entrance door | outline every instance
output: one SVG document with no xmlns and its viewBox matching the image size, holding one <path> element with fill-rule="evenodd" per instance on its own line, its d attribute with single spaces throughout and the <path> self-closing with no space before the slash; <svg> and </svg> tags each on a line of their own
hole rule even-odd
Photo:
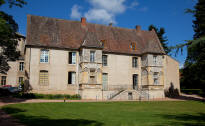
<svg viewBox="0 0 205 126">
<path fill-rule="evenodd" d="M 138 75 L 137 74 L 133 74 L 133 89 L 137 90 L 135 89 L 137 89 L 138 81 Z"/>
<path fill-rule="evenodd" d="M 103 89 L 104 90 L 108 90 L 108 85 L 107 87 L 108 79 L 108 74 L 107 73 L 103 73 L 102 79 Z"/>
</svg>

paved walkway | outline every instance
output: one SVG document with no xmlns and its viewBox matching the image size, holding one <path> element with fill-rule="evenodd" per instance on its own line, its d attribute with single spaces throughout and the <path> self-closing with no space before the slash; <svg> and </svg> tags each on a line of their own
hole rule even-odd
<svg viewBox="0 0 205 126">
<path fill-rule="evenodd" d="M 64 100 L 52 100 L 36 99 L 25 99 L 9 98 L 0 98 L 0 108 L 3 107 L 2 106 L 10 104 L 25 103 L 35 103 L 52 102 L 64 102 Z M 15 119 L 14 118 L 7 114 L 2 110 L 0 109 L 0 122 L 0 126 L 25 126 L 17 122 L 19 121 Z M 176 98 L 171 98 L 155 99 L 150 99 L 149 101 L 180 101 L 193 100 L 200 101 L 205 100 L 201 97 L 196 95 L 190 95 L 182 94 L 182 95 Z M 66 102 L 119 102 L 119 100 L 112 100 L 106 101 L 86 100 L 66 100 Z M 147 101 L 149 100 L 141 100 L 143 101 Z M 140 100 L 135 100 L 138 101 Z"/>
</svg>

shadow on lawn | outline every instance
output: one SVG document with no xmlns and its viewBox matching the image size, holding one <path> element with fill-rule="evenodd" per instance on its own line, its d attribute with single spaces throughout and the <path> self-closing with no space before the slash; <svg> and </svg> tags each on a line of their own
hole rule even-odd
<svg viewBox="0 0 205 126">
<path fill-rule="evenodd" d="M 30 126 L 102 126 L 103 124 L 103 123 L 92 120 L 80 119 L 66 119 L 66 116 L 65 119 L 52 119 L 48 117 L 44 116 L 31 116 L 23 114 L 22 112 L 27 112 L 24 110 L 15 108 L 7 107 L 3 107 L 2 110 L 9 114 L 10 114 L 17 119 L 22 123 L 27 125 Z"/>
<path fill-rule="evenodd" d="M 165 124 L 155 125 L 158 126 L 165 126 L 169 125 L 173 126 L 171 125 L 175 126 L 173 125 L 178 126 L 205 126 L 205 113 L 199 113 L 195 115 L 186 114 L 170 115 L 158 115 L 156 116 L 161 116 L 161 117 L 166 119 L 167 122 Z"/>
</svg>

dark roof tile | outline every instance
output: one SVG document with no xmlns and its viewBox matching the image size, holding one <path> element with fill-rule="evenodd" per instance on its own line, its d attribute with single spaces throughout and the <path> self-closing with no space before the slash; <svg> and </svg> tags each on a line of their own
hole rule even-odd
<svg viewBox="0 0 205 126">
<path fill-rule="evenodd" d="M 27 45 L 35 46 L 48 47 L 67 48 L 78 49 L 82 46 L 92 47 L 96 47 L 98 48 L 102 46 L 100 42 L 101 40 L 105 40 L 103 51 L 118 53 L 136 54 L 149 53 L 154 53 L 165 54 L 164 51 L 156 34 L 154 31 L 138 31 L 135 29 L 131 29 L 115 27 L 89 23 L 86 23 L 86 26 L 82 25 L 80 21 L 74 21 L 52 18 L 38 16 L 28 15 L 27 20 Z M 136 43 L 136 49 L 132 50 L 130 47 L 131 42 Z M 85 42 L 84 44 L 83 46 L 83 42 Z"/>
</svg>

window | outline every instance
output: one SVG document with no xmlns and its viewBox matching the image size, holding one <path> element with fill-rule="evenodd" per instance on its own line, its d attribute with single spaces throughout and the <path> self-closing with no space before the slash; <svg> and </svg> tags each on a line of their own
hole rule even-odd
<svg viewBox="0 0 205 126">
<path fill-rule="evenodd" d="M 133 74 L 133 89 L 137 89 L 138 81 L 138 74 Z"/>
<path fill-rule="evenodd" d="M 1 85 L 6 85 L 6 76 L 1 76 Z"/>
<path fill-rule="evenodd" d="M 68 72 L 68 84 L 75 84 L 76 82 L 76 73 L 74 72 Z"/>
<path fill-rule="evenodd" d="M 19 70 L 22 71 L 23 71 L 24 67 L 24 62 L 20 62 L 19 65 Z"/>
<path fill-rule="evenodd" d="M 48 71 L 42 70 L 40 72 L 39 79 L 40 85 L 44 86 L 48 85 Z"/>
<path fill-rule="evenodd" d="M 90 62 L 95 62 L 95 51 L 90 51 Z"/>
<path fill-rule="evenodd" d="M 20 85 L 23 81 L 23 77 L 19 77 L 19 83 Z"/>
<path fill-rule="evenodd" d="M 155 66 L 157 63 L 157 56 L 153 56 L 153 62 Z"/>
<path fill-rule="evenodd" d="M 137 67 L 137 62 L 138 58 L 137 57 L 133 57 L 132 60 L 132 67 Z"/>
<path fill-rule="evenodd" d="M 76 52 L 69 52 L 69 64 L 76 64 Z"/>
<path fill-rule="evenodd" d="M 103 73 L 102 76 L 102 78 L 103 90 L 108 90 L 108 74 L 107 73 Z"/>
<path fill-rule="evenodd" d="M 103 66 L 107 66 L 107 55 L 103 55 L 102 58 L 102 64 Z"/>
<path fill-rule="evenodd" d="M 154 72 L 153 79 L 154 77 L 154 84 L 156 85 L 159 83 L 158 80 L 159 82 L 158 77 L 158 72 Z"/>
<path fill-rule="evenodd" d="M 136 50 L 136 43 L 132 42 L 131 41 L 130 47 L 132 50 Z"/>
<path fill-rule="evenodd" d="M 49 59 L 49 50 L 44 49 L 42 50 L 41 51 L 40 58 L 40 62 L 43 63 L 48 63 Z"/>
</svg>

